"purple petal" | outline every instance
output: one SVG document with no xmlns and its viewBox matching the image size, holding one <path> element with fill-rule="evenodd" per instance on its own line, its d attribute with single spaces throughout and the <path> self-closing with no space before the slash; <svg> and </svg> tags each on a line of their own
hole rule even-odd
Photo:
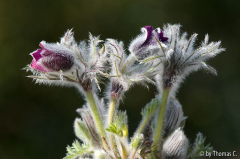
<svg viewBox="0 0 240 159">
<path fill-rule="evenodd" d="M 48 44 L 44 41 L 40 43 L 40 45 L 41 49 L 39 49 L 31 54 L 33 56 L 33 60 L 31 64 L 31 67 L 35 69 L 43 72 L 47 72 L 60 71 L 60 70 L 65 71 L 69 70 L 74 64 L 74 58 L 70 50 L 61 46 L 56 45 L 58 44 Z"/>
<path fill-rule="evenodd" d="M 141 46 L 141 47 L 147 45 L 151 42 L 152 37 L 152 33 L 153 29 L 152 26 L 145 26 L 144 28 L 146 29 L 147 33 L 147 37 L 145 41 Z"/>
<path fill-rule="evenodd" d="M 163 38 L 163 32 L 161 31 L 160 30 L 159 39 Z"/>
<path fill-rule="evenodd" d="M 46 68 L 42 65 L 40 64 L 42 63 L 37 62 L 34 58 L 31 64 L 31 66 L 32 68 L 42 72 L 52 72 Z"/>
<path fill-rule="evenodd" d="M 168 38 L 163 36 L 163 32 L 161 31 L 160 30 L 159 36 L 159 40 L 162 42 L 167 42 Z"/>
<path fill-rule="evenodd" d="M 166 37 L 164 37 L 160 40 L 163 42 L 168 42 L 168 38 Z"/>
<path fill-rule="evenodd" d="M 147 26 L 143 27 L 147 30 L 147 36 L 146 41 L 150 39 L 152 34 L 153 29 L 152 26 Z"/>
<path fill-rule="evenodd" d="M 37 61 L 42 58 L 41 51 L 42 53 L 43 49 L 39 49 L 35 52 L 34 52 L 31 54 L 36 61 Z"/>
</svg>

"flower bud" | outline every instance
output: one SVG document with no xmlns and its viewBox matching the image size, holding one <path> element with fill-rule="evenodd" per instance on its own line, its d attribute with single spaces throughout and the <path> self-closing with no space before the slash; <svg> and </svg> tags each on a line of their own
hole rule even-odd
<svg viewBox="0 0 240 159">
<path fill-rule="evenodd" d="M 69 49 L 63 46 L 60 46 L 56 44 L 47 44 L 46 42 L 42 41 L 40 44 L 41 49 L 39 49 L 31 54 L 33 58 L 31 65 L 32 68 L 42 72 L 48 72 L 61 71 L 59 70 L 66 71 L 70 69 L 71 69 L 74 64 L 74 58 L 72 50 Z"/>
<path fill-rule="evenodd" d="M 178 128 L 166 139 L 163 145 L 162 156 L 163 159 L 185 159 L 187 154 L 188 146 L 189 145 L 188 140 L 181 129 L 179 128 Z"/>
<path fill-rule="evenodd" d="M 90 142 L 90 135 L 89 130 L 86 125 L 81 119 L 77 118 L 78 119 L 75 119 L 74 123 L 74 127 L 75 135 L 80 139 L 86 143 Z"/>
<path fill-rule="evenodd" d="M 122 84 L 117 81 L 118 80 L 113 80 L 111 88 L 111 98 L 118 99 L 120 99 L 123 94 L 124 90 L 123 86 L 121 85 Z"/>
<path fill-rule="evenodd" d="M 176 98 L 172 97 L 170 98 L 169 99 L 167 105 L 165 117 L 163 127 L 164 133 L 164 137 L 168 136 L 170 133 L 180 126 L 181 122 L 186 118 L 183 113 L 181 104 L 180 104 Z"/>
<path fill-rule="evenodd" d="M 83 122 L 84 123 L 86 127 L 83 127 L 89 130 L 87 131 L 90 133 L 86 135 L 89 135 L 90 139 L 91 142 L 94 147 L 101 147 L 101 142 L 100 137 L 97 131 L 93 118 L 88 109 L 84 106 L 84 108 L 80 109 L 77 110 L 77 112 L 81 115 Z M 84 130 L 85 131 L 84 133 L 88 132 L 85 130 Z"/>
</svg>

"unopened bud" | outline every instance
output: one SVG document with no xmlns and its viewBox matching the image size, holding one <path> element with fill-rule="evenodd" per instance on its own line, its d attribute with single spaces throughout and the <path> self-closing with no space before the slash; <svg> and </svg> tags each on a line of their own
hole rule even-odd
<svg viewBox="0 0 240 159">
<path fill-rule="evenodd" d="M 163 145 L 162 156 L 163 159 L 185 159 L 187 154 L 188 146 L 188 140 L 181 129 L 179 128 L 178 128 L 167 138 Z"/>
</svg>

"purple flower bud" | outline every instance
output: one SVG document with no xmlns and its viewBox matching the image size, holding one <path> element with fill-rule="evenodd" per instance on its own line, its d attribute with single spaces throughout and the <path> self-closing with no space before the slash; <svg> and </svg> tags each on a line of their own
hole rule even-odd
<svg viewBox="0 0 240 159">
<path fill-rule="evenodd" d="M 65 47 L 57 45 L 58 44 L 48 44 L 44 41 L 40 43 L 41 50 L 40 48 L 32 53 L 31 54 L 33 58 L 31 65 L 32 68 L 38 70 L 42 72 L 48 72 L 61 71 L 59 70 L 65 71 L 70 70 L 74 63 L 74 59 L 73 52 L 69 49 Z"/>
</svg>

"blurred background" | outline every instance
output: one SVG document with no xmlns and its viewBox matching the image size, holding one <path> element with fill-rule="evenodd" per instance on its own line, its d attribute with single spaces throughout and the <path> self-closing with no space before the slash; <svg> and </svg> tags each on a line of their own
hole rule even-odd
<svg viewBox="0 0 240 159">
<path fill-rule="evenodd" d="M 37 49 L 40 41 L 57 42 L 67 29 L 73 28 L 77 41 L 88 39 L 88 31 L 95 35 L 101 35 L 101 39 L 114 38 L 124 41 L 127 47 L 132 38 L 140 33 L 140 28 L 146 25 L 151 25 L 155 28 L 168 23 L 179 23 L 183 26 L 181 31 L 186 31 L 190 34 L 199 33 L 197 45 L 202 41 L 207 32 L 210 36 L 210 41 L 222 40 L 222 47 L 227 48 L 225 52 L 210 60 L 209 64 L 217 69 L 218 77 L 202 71 L 190 75 L 182 85 L 177 96 L 183 107 L 185 114 L 188 118 L 186 123 L 185 132 L 192 143 L 198 131 L 202 132 L 206 137 L 206 143 L 210 143 L 218 151 L 236 151 L 240 158 L 240 57 L 240 18 L 240 1 L 236 0 L 163 0 L 126 0 L 118 1 L 106 0 L 102 1 L 96 0 L 60 0 L 56 1 L 44 0 L 0 0 L 0 159 L 58 159 L 64 157 L 66 152 L 65 147 L 71 144 L 75 138 L 73 131 L 73 121 L 79 115 L 74 111 L 85 103 L 75 88 L 50 87 L 36 84 L 25 76 L 30 75 L 21 69 L 31 62 L 32 57 L 28 54 Z M 140 110 L 156 95 L 156 89 L 152 86 L 148 89 L 140 86 L 136 86 L 126 93 L 126 97 L 120 108 L 127 111 L 129 117 L 130 133 L 131 135 L 141 119 Z"/>
</svg>

